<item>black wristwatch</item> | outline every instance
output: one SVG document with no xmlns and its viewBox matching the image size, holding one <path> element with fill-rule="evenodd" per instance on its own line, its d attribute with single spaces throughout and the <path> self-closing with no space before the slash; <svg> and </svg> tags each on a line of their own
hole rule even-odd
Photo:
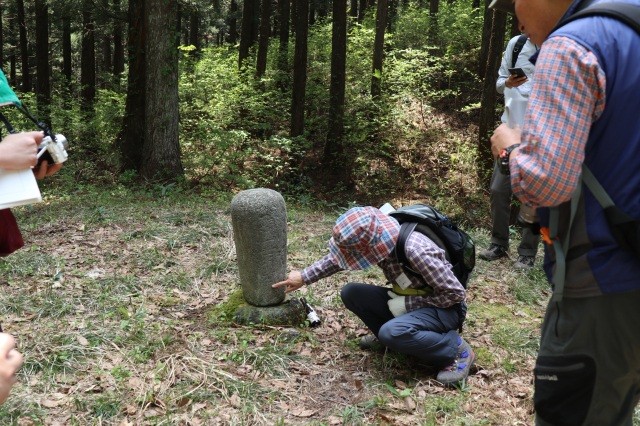
<svg viewBox="0 0 640 426">
<path fill-rule="evenodd" d="M 520 146 L 520 144 L 516 143 L 502 150 L 499 154 L 498 161 L 499 169 L 502 174 L 508 175 L 510 174 L 509 165 L 509 161 L 511 152 L 516 148 Z"/>
</svg>

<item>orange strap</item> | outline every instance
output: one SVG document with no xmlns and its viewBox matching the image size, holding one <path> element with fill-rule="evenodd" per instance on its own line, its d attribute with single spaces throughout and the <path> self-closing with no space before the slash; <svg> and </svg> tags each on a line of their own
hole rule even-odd
<svg viewBox="0 0 640 426">
<path fill-rule="evenodd" d="M 549 245 L 553 245 L 553 242 L 550 236 L 550 231 L 549 227 L 541 227 L 540 230 L 540 234 L 542 239 L 545 244 Z"/>
</svg>

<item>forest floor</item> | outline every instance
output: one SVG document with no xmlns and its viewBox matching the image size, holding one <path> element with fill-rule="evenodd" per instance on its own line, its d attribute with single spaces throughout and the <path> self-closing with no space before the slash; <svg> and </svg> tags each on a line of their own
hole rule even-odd
<svg viewBox="0 0 640 426">
<path fill-rule="evenodd" d="M 236 325 L 215 309 L 239 288 L 228 202 L 185 193 L 132 192 L 116 186 L 111 190 L 83 187 L 70 196 L 48 197 L 47 203 L 16 209 L 27 245 L 16 254 L 0 260 L 0 312 L 3 329 L 15 335 L 26 360 L 10 399 L 0 409 L 0 424 L 200 425 L 231 424 L 258 425 L 284 424 L 337 425 L 381 424 L 398 425 L 529 425 L 533 422 L 531 373 L 538 344 L 538 331 L 548 294 L 540 266 L 526 273 L 513 271 L 510 258 L 490 263 L 479 260 L 469 283 L 468 296 L 469 311 L 463 334 L 477 353 L 476 363 L 465 385 L 449 390 L 435 380 L 434 371 L 410 358 L 391 353 L 384 354 L 360 351 L 356 341 L 368 332 L 360 321 L 340 304 L 339 289 L 348 279 L 383 284 L 377 270 L 338 274 L 300 290 L 292 296 L 306 296 L 323 320 L 321 327 L 268 327 Z M 288 268 L 302 268 L 323 255 L 337 211 L 323 212 L 308 206 L 288 205 Z M 488 243 L 488 231 L 469 228 L 479 250 Z"/>
</svg>

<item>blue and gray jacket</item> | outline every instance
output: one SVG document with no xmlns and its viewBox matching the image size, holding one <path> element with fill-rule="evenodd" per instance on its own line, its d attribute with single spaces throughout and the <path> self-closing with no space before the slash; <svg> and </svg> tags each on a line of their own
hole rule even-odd
<svg viewBox="0 0 640 426">
<path fill-rule="evenodd" d="M 553 31 L 552 36 L 560 35 L 573 39 L 595 54 L 606 76 L 606 100 L 603 114 L 593 123 L 586 147 L 585 162 L 617 206 L 633 218 L 640 218 L 640 35 L 627 25 L 614 18 L 602 16 L 591 16 L 573 21 Z M 601 206 L 581 181 L 583 188 L 571 231 L 566 258 L 566 278 L 564 289 L 564 297 L 587 297 L 610 293 L 618 293 L 640 290 L 640 259 L 631 251 L 622 249 L 613 237 Z M 570 214 L 570 201 L 559 206 L 559 220 L 558 235 L 562 242 L 567 234 Z M 555 264 L 555 254 L 553 249 L 547 249 L 545 256 L 544 268 L 550 282 Z M 539 214 L 542 226 L 548 226 L 549 208 L 540 208 Z M 570 6 L 565 16 L 569 16 L 582 6 L 583 0 L 577 0 Z M 640 5 L 639 0 L 628 0 L 625 2 Z"/>
</svg>

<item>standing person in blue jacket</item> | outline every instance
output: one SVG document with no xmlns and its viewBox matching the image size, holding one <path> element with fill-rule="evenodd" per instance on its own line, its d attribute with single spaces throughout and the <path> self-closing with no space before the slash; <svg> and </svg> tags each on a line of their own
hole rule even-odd
<svg viewBox="0 0 640 426">
<path fill-rule="evenodd" d="M 508 43 L 503 56 L 496 83 L 497 92 L 504 95 L 505 110 L 501 118 L 502 123 L 506 123 L 511 128 L 518 128 L 522 125 L 527 104 L 533 83 L 533 76 L 535 67 L 528 59 L 538 51 L 537 46 L 525 35 L 512 37 Z M 501 172 L 496 161 L 492 176 L 490 188 L 491 202 L 492 226 L 491 241 L 489 247 L 478 254 L 482 260 L 492 261 L 508 256 L 509 242 L 509 229 L 512 193 L 509 177 Z M 531 227 L 525 226 L 522 230 L 521 241 L 518 247 L 518 257 L 513 266 L 517 269 L 525 270 L 533 267 L 539 242 L 539 235 L 533 232 Z M 525 76 L 519 76 L 510 72 L 510 68 L 521 68 L 524 72 Z M 520 31 L 523 32 L 523 26 L 519 25 Z"/>
<path fill-rule="evenodd" d="M 364 349 L 372 348 L 377 340 L 391 350 L 416 357 L 428 364 L 441 369 L 436 378 L 445 385 L 454 385 L 463 381 L 468 375 L 475 356 L 471 348 L 458 333 L 466 315 L 465 290 L 454 274 L 443 250 L 423 234 L 414 231 L 407 240 L 405 250 L 410 266 L 419 276 L 405 274 L 401 264 L 397 262 L 394 253 L 400 230 L 400 224 L 393 218 L 373 207 L 357 207 L 349 210 L 338 218 L 329 241 L 329 254 L 301 271 L 291 271 L 287 279 L 272 286 L 283 287 L 287 293 L 344 270 L 361 270 L 378 264 L 392 288 L 362 283 L 349 283 L 342 288 L 341 297 L 346 307 L 360 318 L 373 334 L 362 339 L 360 346 Z"/>
<path fill-rule="evenodd" d="M 521 131 L 501 125 L 491 138 L 493 155 L 500 157 L 509 170 L 514 194 L 524 203 L 537 208 L 541 226 L 545 229 L 545 269 L 554 291 L 543 322 L 540 348 L 534 372 L 535 384 L 534 401 L 537 425 L 632 425 L 634 409 L 640 396 L 640 258 L 618 242 L 600 204 L 580 178 L 583 165 L 587 166 L 618 207 L 632 218 L 640 218 L 640 57 L 640 35 L 618 19 L 602 15 L 585 17 L 566 23 L 566 19 L 587 5 L 583 0 L 517 0 L 504 3 L 515 8 L 515 13 L 534 43 L 542 45 L 536 58 L 536 77 Z M 640 0 L 624 0 L 636 9 L 640 7 Z M 577 201 L 571 222 L 571 198 Z"/>
</svg>

